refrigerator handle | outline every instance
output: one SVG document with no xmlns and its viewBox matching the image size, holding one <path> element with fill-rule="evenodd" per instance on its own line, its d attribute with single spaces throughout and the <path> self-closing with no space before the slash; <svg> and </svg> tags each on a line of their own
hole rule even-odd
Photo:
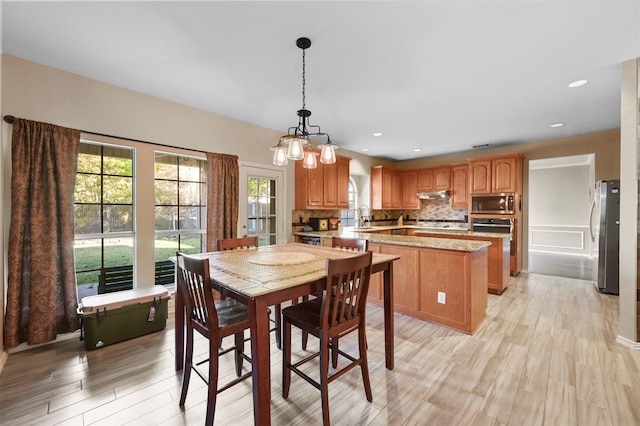
<svg viewBox="0 0 640 426">
<path fill-rule="evenodd" d="M 590 230 L 591 238 L 592 242 L 595 242 L 595 238 L 593 222 L 593 215 L 595 208 L 596 205 L 594 200 L 591 207 L 590 214 Z"/>
</svg>

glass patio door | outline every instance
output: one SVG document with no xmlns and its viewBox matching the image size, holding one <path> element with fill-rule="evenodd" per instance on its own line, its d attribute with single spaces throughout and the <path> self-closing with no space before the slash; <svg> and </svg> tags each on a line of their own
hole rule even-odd
<svg viewBox="0 0 640 426">
<path fill-rule="evenodd" d="M 240 204 L 239 209 L 238 236 L 258 236 L 259 246 L 279 244 L 286 241 L 284 230 L 284 204 L 283 171 L 247 166 L 241 166 Z"/>
</svg>

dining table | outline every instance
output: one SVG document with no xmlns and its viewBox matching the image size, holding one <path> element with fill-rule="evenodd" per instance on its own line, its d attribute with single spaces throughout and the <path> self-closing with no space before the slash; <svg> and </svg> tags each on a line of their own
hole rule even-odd
<svg viewBox="0 0 640 426">
<path fill-rule="evenodd" d="M 217 290 L 249 307 L 250 320 L 254 425 L 267 425 L 271 424 L 270 411 L 271 387 L 270 356 L 270 324 L 268 307 L 285 301 L 294 300 L 322 289 L 326 280 L 326 260 L 354 256 L 355 252 L 336 248 L 293 243 L 236 250 L 202 253 L 193 256 L 209 259 L 211 283 Z M 372 260 L 372 274 L 383 273 L 383 298 L 385 349 L 385 364 L 387 369 L 394 369 L 393 265 L 399 256 L 373 252 Z M 176 291 L 175 304 L 175 370 L 182 370 L 184 365 L 185 325 L 185 306 L 181 291 Z"/>
</svg>

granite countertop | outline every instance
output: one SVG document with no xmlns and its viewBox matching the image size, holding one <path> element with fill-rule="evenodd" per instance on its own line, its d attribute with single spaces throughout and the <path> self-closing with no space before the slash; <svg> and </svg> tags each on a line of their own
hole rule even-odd
<svg viewBox="0 0 640 426">
<path fill-rule="evenodd" d="M 428 248 L 469 252 L 478 251 L 492 244 L 488 241 L 453 239 L 431 237 L 376 234 L 375 231 L 411 228 L 422 228 L 411 226 L 376 226 L 364 229 L 360 228 L 345 228 L 341 231 L 327 231 L 295 232 L 294 235 L 303 236 L 322 237 L 326 238 L 335 237 L 354 238 L 365 239 L 373 243 L 385 244 L 389 244 L 422 248 Z"/>
<path fill-rule="evenodd" d="M 413 227 L 411 228 L 415 229 L 414 234 L 432 234 L 455 235 L 461 235 L 479 238 L 510 238 L 510 234 L 501 233 L 479 232 L 475 232 L 464 229 L 438 228 L 433 228 Z"/>
</svg>

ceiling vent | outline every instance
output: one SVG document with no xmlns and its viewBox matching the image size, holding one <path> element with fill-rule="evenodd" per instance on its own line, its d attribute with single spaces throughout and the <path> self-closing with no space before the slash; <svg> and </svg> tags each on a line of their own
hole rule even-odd
<svg viewBox="0 0 640 426">
<path fill-rule="evenodd" d="M 473 145 L 472 148 L 475 149 L 482 149 L 491 147 L 493 145 L 490 143 L 484 143 L 486 144 Z"/>
</svg>

